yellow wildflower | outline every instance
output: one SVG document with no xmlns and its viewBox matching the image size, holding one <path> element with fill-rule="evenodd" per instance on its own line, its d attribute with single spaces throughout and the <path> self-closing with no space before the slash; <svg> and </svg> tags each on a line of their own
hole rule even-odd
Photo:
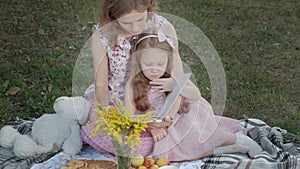
<svg viewBox="0 0 300 169">
<path fill-rule="evenodd" d="M 144 114 L 133 116 L 133 112 L 131 110 L 127 110 L 120 100 L 115 97 L 114 99 L 116 106 L 107 107 L 103 106 L 102 107 L 99 103 L 95 103 L 95 114 L 94 114 L 97 119 L 95 122 L 88 124 L 95 127 L 91 132 L 92 136 L 96 136 L 99 134 L 106 134 L 112 137 L 113 143 L 117 149 L 118 148 L 125 146 L 129 147 L 132 150 L 134 150 L 136 146 L 140 146 L 140 140 L 141 132 L 146 130 L 147 126 L 147 122 L 156 120 L 151 116 L 158 112 L 152 111 L 148 112 Z"/>
</svg>

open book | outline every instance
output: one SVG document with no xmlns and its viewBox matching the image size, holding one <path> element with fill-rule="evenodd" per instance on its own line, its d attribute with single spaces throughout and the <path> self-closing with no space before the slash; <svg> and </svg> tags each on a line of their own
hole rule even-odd
<svg viewBox="0 0 300 169">
<path fill-rule="evenodd" d="M 185 73 L 179 80 L 176 85 L 172 92 L 171 92 L 167 98 L 163 107 L 156 117 L 155 117 L 157 122 L 163 121 L 162 120 L 168 113 L 172 107 L 182 90 L 184 86 L 187 82 L 188 81 L 190 76 L 191 76 L 191 73 Z"/>
</svg>

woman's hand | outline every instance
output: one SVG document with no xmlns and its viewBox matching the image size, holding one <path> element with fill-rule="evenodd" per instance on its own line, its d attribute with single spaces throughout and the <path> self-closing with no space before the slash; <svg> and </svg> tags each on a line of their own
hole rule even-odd
<svg viewBox="0 0 300 169">
<path fill-rule="evenodd" d="M 167 130 L 164 128 L 154 128 L 150 129 L 150 132 L 154 140 L 154 142 L 157 142 L 161 140 L 167 136 Z"/>
<path fill-rule="evenodd" d="M 167 92 L 171 91 L 175 88 L 176 84 L 175 78 L 174 80 L 171 76 L 171 78 L 165 78 L 155 79 L 150 82 L 150 85 L 152 85 L 152 88 L 157 89 L 158 89 L 162 92 Z"/>
<path fill-rule="evenodd" d="M 148 122 L 147 124 L 149 129 L 158 128 L 166 128 L 166 126 L 169 126 L 169 123 L 164 121 L 160 122 Z"/>
<path fill-rule="evenodd" d="M 154 142 L 157 142 L 161 140 L 165 137 L 167 136 L 167 131 L 166 126 L 168 126 L 167 122 L 163 121 L 164 122 L 150 122 L 148 123 L 148 127 L 152 136 L 154 140 Z"/>
</svg>

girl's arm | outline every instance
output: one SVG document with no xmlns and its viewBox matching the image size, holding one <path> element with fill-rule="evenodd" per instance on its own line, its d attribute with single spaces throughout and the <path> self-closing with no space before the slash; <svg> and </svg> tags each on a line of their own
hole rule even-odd
<svg viewBox="0 0 300 169">
<path fill-rule="evenodd" d="M 179 95 L 170 109 L 166 116 L 164 117 L 162 122 L 152 122 L 148 123 L 148 126 L 150 129 L 155 128 L 164 128 L 171 125 L 172 121 L 172 120 L 176 115 L 180 108 L 182 96 Z"/>
<path fill-rule="evenodd" d="M 96 99 L 100 104 L 104 106 L 109 104 L 109 99 L 108 80 L 108 61 L 107 54 L 101 43 L 100 35 L 99 31 L 97 31 L 92 35 L 91 40 L 91 50 L 93 58 L 95 77 L 95 95 Z"/>
<path fill-rule="evenodd" d="M 168 21 L 167 20 L 164 26 L 165 27 L 162 27 L 161 31 L 173 39 L 175 48 L 173 51 L 173 61 L 172 68 L 171 73 L 170 71 L 172 77 L 175 78 L 175 83 L 184 73 L 183 68 L 182 61 L 179 54 L 179 49 L 176 31 L 175 30 L 172 24 Z M 184 87 L 181 93 L 181 95 L 189 99 L 194 100 L 198 100 L 201 96 L 201 94 L 199 90 L 193 83 L 191 80 L 189 80 Z M 173 79 L 168 79 L 170 80 L 168 83 L 172 83 L 171 81 Z"/>
<path fill-rule="evenodd" d="M 181 93 L 182 96 L 188 98 L 192 100 L 199 100 L 201 96 L 201 94 L 199 90 L 191 80 L 188 80 L 186 84 L 184 86 Z"/>
<path fill-rule="evenodd" d="M 181 103 L 182 98 L 183 97 L 179 95 L 172 106 L 170 110 L 166 116 L 168 116 L 172 118 L 174 118 L 178 111 L 179 111 Z"/>
<path fill-rule="evenodd" d="M 131 79 L 133 78 L 129 78 L 126 84 L 125 91 L 125 108 L 129 110 L 132 110 L 135 115 L 138 112 L 135 107 L 133 103 L 133 94 L 131 84 Z"/>
</svg>

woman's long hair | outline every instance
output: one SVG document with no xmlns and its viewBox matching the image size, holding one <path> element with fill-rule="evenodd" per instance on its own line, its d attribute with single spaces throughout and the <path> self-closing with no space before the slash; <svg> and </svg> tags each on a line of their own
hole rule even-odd
<svg viewBox="0 0 300 169">
<path fill-rule="evenodd" d="M 132 11 L 132 10 L 136 10 L 142 12 L 146 10 L 148 11 L 146 12 L 154 12 L 158 10 L 158 6 L 156 0 L 101 0 L 100 5 L 100 12 L 99 10 L 100 18 L 100 25 L 103 26 L 108 23 L 115 20 L 123 15 L 128 13 Z"/>
<path fill-rule="evenodd" d="M 147 10 L 147 20 L 151 19 L 153 16 L 154 12 L 158 10 L 158 7 L 157 0 L 100 0 L 100 12 L 99 10 L 100 18 L 100 22 L 99 22 L 101 27 L 100 31 L 102 36 L 106 37 L 108 40 L 108 44 L 111 48 L 115 48 L 118 42 L 118 36 L 122 34 L 123 30 L 119 24 L 117 20 L 119 18 L 126 14 L 130 13 L 132 10 L 136 10 L 140 12 Z"/>
</svg>

